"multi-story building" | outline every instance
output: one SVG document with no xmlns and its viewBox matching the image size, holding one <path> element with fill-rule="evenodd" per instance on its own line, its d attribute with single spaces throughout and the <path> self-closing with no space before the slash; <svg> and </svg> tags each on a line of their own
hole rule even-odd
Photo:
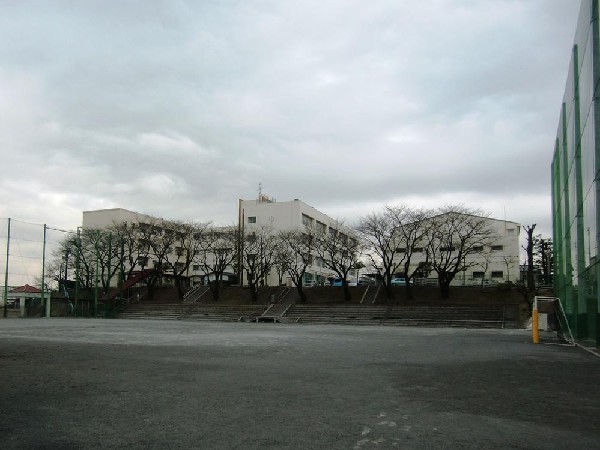
<svg viewBox="0 0 600 450">
<path fill-rule="evenodd" d="M 239 217 L 238 230 L 242 235 L 246 234 L 259 227 L 268 228 L 270 232 L 275 233 L 285 230 L 292 230 L 303 229 L 308 226 L 320 232 L 330 232 L 335 231 L 355 239 L 354 234 L 349 228 L 298 199 L 292 201 L 278 202 L 261 194 L 257 200 L 239 200 Z M 103 229 L 118 224 L 126 223 L 133 224 L 150 224 L 159 225 L 163 220 L 135 212 L 120 208 L 83 212 L 82 229 Z M 322 260 L 316 254 L 304 276 L 304 283 L 320 283 L 334 277 L 334 273 L 325 267 Z M 211 279 L 211 273 L 205 273 L 201 265 L 196 262 L 191 263 L 183 275 L 190 281 L 190 285 L 205 283 Z M 158 258 L 153 258 L 151 252 L 145 257 L 140 259 L 138 263 L 140 270 L 147 268 L 154 268 L 159 262 Z M 240 260 L 232 264 L 225 274 L 225 281 L 232 282 L 245 281 L 241 276 L 238 280 L 234 264 Z M 274 267 L 265 278 L 265 285 L 278 285 L 279 277 Z M 288 277 L 284 276 L 283 283 L 291 283 Z M 178 252 L 175 245 L 173 251 Z M 176 261 L 177 257 L 170 259 Z M 111 282 L 116 284 L 116 279 Z"/>
<path fill-rule="evenodd" d="M 185 251 L 199 252 L 198 248 L 191 248 L 177 239 L 173 239 L 168 236 L 170 227 L 166 220 L 120 208 L 83 211 L 82 230 L 100 230 L 124 224 L 134 225 L 140 230 L 135 237 L 139 242 L 134 251 L 139 254 L 127 259 L 129 265 L 132 259 L 136 267 L 126 267 L 125 270 L 133 269 L 139 271 L 146 269 L 155 269 L 160 267 L 164 276 L 161 280 L 162 284 L 173 284 L 173 278 L 168 275 L 176 273 L 186 279 L 188 284 L 192 286 L 206 282 L 211 278 L 211 273 L 206 273 L 198 262 L 193 260 L 190 264 L 184 256 Z M 144 247 L 143 241 L 150 239 L 162 241 L 169 247 L 162 255 L 157 255 L 153 249 L 161 246 L 151 245 L 148 241 Z M 224 282 L 236 282 L 232 269 L 224 275 Z M 110 279 L 110 285 L 116 285 L 118 281 L 116 275 Z M 143 231 L 149 227 L 153 227 L 154 231 L 150 233 Z M 114 256 L 117 254 L 117 242 L 115 241 Z M 170 230 L 176 234 L 179 230 Z M 172 263 L 173 267 L 164 267 Z"/>
<path fill-rule="evenodd" d="M 349 228 L 344 226 L 339 222 L 298 199 L 290 201 L 279 202 L 260 194 L 257 200 L 239 200 L 239 228 L 242 233 L 261 227 L 267 227 L 274 232 L 286 230 L 297 230 L 309 227 L 321 233 L 336 231 L 355 239 L 354 232 Z M 313 282 L 320 283 L 336 276 L 331 270 L 327 269 L 319 258 L 315 257 L 312 263 L 308 268 L 303 280 L 304 284 Z M 278 284 L 277 274 L 272 270 L 267 279 L 267 284 L 274 285 Z"/>
<path fill-rule="evenodd" d="M 490 242 L 484 245 L 477 244 L 472 246 L 472 251 L 463 263 L 469 268 L 458 274 L 451 283 L 452 286 L 474 286 L 492 283 L 513 282 L 519 281 L 520 273 L 519 259 L 520 249 L 519 239 L 521 226 L 517 223 L 509 221 L 490 218 L 479 217 L 475 219 L 484 221 L 485 229 L 489 231 L 489 236 L 494 238 Z M 411 256 L 411 273 L 421 264 L 426 261 L 426 246 L 415 248 Z M 435 278 L 435 272 L 431 272 L 430 276 Z"/>
<path fill-rule="evenodd" d="M 600 185 L 598 178 L 600 163 L 600 45 L 599 0 L 582 0 L 560 115 L 551 168 L 552 180 L 552 202 L 554 266 L 554 292 L 563 302 L 572 329 L 576 337 L 600 344 L 600 325 L 599 304 L 600 280 L 598 250 L 600 242 L 599 216 L 600 212 Z"/>
</svg>

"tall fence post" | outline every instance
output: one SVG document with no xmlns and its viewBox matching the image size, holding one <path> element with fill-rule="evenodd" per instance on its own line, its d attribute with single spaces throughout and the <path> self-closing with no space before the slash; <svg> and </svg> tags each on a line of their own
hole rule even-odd
<svg viewBox="0 0 600 450">
<path fill-rule="evenodd" d="M 93 317 L 95 318 L 97 315 L 98 302 L 99 274 L 99 242 L 100 236 L 99 231 L 96 231 L 95 245 L 96 261 L 95 279 L 94 292 L 94 300 Z"/>
<path fill-rule="evenodd" d="M 538 304 L 537 297 L 535 297 L 534 300 L 532 314 L 532 337 L 534 345 L 539 343 L 539 319 Z"/>
<path fill-rule="evenodd" d="M 109 286 L 104 289 L 104 312 L 105 318 L 109 318 L 109 308 L 110 302 L 109 298 L 110 296 L 111 276 L 111 272 L 112 268 L 111 264 L 112 254 L 112 232 L 109 232 L 108 237 L 108 247 L 107 270 L 107 281 L 106 286 Z"/>
<path fill-rule="evenodd" d="M 79 300 L 80 275 L 80 260 L 81 238 L 81 234 L 80 236 L 81 228 L 77 227 L 76 241 L 75 244 L 76 251 L 75 270 L 75 278 L 76 276 L 75 285 L 75 300 L 74 315 L 77 316 L 77 311 Z"/>
<path fill-rule="evenodd" d="M 6 256 L 6 262 L 4 282 L 4 298 L 3 313 L 3 317 L 6 318 L 7 316 L 7 311 L 8 289 L 8 282 L 9 258 L 10 242 L 11 220 L 12 219 L 8 218 L 7 233 Z"/>
<path fill-rule="evenodd" d="M 45 223 L 43 226 L 43 240 L 42 263 L 41 286 L 41 298 L 43 306 L 44 315 L 47 317 L 50 317 L 50 302 L 46 299 L 45 282 L 45 276 L 46 254 L 47 232 L 47 226 Z"/>
</svg>

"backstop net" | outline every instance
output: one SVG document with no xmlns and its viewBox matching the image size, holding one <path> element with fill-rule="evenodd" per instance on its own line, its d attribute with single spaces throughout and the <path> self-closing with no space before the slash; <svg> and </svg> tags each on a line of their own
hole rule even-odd
<svg viewBox="0 0 600 450">
<path fill-rule="evenodd" d="M 51 227 L 45 224 L 36 224 L 3 217 L 0 221 L 0 298 L 1 316 L 16 315 L 21 317 L 47 315 L 51 315 L 52 298 L 62 291 L 66 294 L 66 280 L 72 279 L 73 261 L 64 244 L 69 236 L 74 236 L 76 232 Z"/>
</svg>

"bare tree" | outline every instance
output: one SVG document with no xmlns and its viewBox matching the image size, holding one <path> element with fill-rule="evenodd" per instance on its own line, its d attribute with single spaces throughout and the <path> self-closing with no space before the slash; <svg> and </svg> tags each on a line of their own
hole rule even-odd
<svg viewBox="0 0 600 450">
<path fill-rule="evenodd" d="M 399 260 L 401 270 L 406 280 L 405 286 L 408 298 L 413 298 L 411 281 L 416 275 L 420 275 L 424 267 L 428 267 L 429 263 L 429 253 L 423 243 L 426 239 L 432 226 L 431 218 L 433 214 L 431 210 L 425 209 L 412 209 L 405 206 L 399 207 L 389 208 L 396 224 L 398 234 L 401 236 L 402 246 L 399 250 L 403 251 L 402 256 Z M 425 260 L 411 271 L 413 256 L 418 252 L 425 252 Z"/>
<path fill-rule="evenodd" d="M 509 283 L 511 282 L 510 277 L 510 269 L 515 266 L 518 262 L 518 258 L 515 256 L 503 256 L 503 261 L 506 268 L 507 275 L 506 282 Z"/>
<path fill-rule="evenodd" d="M 276 271 L 278 279 L 278 285 L 283 285 L 283 279 L 288 273 L 289 266 L 290 262 L 290 250 L 285 241 L 279 235 L 276 243 L 274 256 L 273 263 L 273 267 Z"/>
<path fill-rule="evenodd" d="M 109 228 L 116 237 L 119 246 L 122 275 L 121 273 L 122 282 L 134 276 L 134 273 L 140 270 L 144 270 L 148 264 L 148 260 L 150 255 L 150 246 L 148 237 L 143 229 L 144 224 L 137 222 L 123 222 L 114 224 Z"/>
<path fill-rule="evenodd" d="M 429 232 L 428 248 L 431 258 L 432 267 L 438 276 L 438 282 L 443 300 L 450 297 L 450 284 L 457 274 L 476 264 L 476 259 L 470 259 L 469 256 L 479 253 L 482 247 L 492 244 L 498 237 L 490 225 L 488 215 L 479 210 L 466 208 L 462 205 L 449 205 L 438 210 L 438 214 L 431 219 L 432 226 Z"/>
<path fill-rule="evenodd" d="M 531 312 L 533 307 L 533 297 L 535 293 L 534 259 L 535 239 L 534 232 L 537 224 L 532 224 L 531 226 L 527 225 L 523 227 L 526 233 L 526 245 L 522 248 L 526 251 L 527 265 L 527 273 L 525 290 L 524 295 L 529 307 L 529 311 Z"/>
<path fill-rule="evenodd" d="M 93 260 L 92 267 L 94 270 L 94 287 L 100 286 L 103 295 L 109 292 L 112 280 L 118 272 L 121 266 L 119 247 L 117 240 L 110 229 L 87 229 L 83 234 L 88 242 L 87 252 L 91 252 L 91 257 Z M 90 260 L 90 254 L 86 257 Z"/>
<path fill-rule="evenodd" d="M 552 284 L 553 247 L 552 239 L 542 237 L 542 234 L 535 237 L 535 250 L 536 254 L 534 260 L 534 262 L 541 272 L 542 276 L 543 284 L 548 285 Z"/>
<path fill-rule="evenodd" d="M 164 254 L 164 271 L 173 275 L 177 289 L 179 298 L 183 298 L 184 293 L 183 288 L 183 281 L 188 270 L 196 254 L 200 251 L 202 244 L 203 236 L 208 227 L 208 223 L 192 222 L 170 221 L 165 221 L 164 226 L 163 239 L 163 243 L 156 246 L 161 250 L 167 250 Z"/>
<path fill-rule="evenodd" d="M 307 227 L 305 231 L 299 230 L 294 230 L 284 231 L 278 234 L 279 246 L 279 256 L 284 260 L 287 271 L 295 286 L 302 303 L 306 303 L 306 295 L 303 289 L 303 279 L 307 269 L 312 262 L 312 253 L 315 241 L 313 230 Z"/>
<path fill-rule="evenodd" d="M 239 235 L 236 227 L 225 227 L 223 228 L 213 228 L 206 231 L 203 235 L 200 248 L 196 255 L 195 260 L 203 271 L 212 294 L 213 299 L 216 303 L 220 297 L 220 289 L 225 272 L 234 264 L 237 256 L 238 242 Z M 209 279 L 212 276 L 214 280 Z"/>
<path fill-rule="evenodd" d="M 534 292 L 535 288 L 534 265 L 534 260 L 535 240 L 534 231 L 536 227 L 536 224 L 532 224 L 531 226 L 525 225 L 524 229 L 526 233 L 526 245 L 522 248 L 526 251 L 527 263 L 527 291 Z"/>
<path fill-rule="evenodd" d="M 373 213 L 361 218 L 357 228 L 366 243 L 366 255 L 369 259 L 373 268 L 381 274 L 387 298 L 393 299 L 392 280 L 399 271 L 407 278 L 407 288 L 410 294 L 410 278 L 415 274 L 410 272 L 411 261 L 414 250 L 422 250 L 419 246 L 425 235 L 429 224 L 425 219 L 431 215 L 428 210 L 414 210 L 404 205 L 391 207 L 387 206 L 381 213 Z"/>
<path fill-rule="evenodd" d="M 344 232 L 345 227 L 342 222 L 336 221 L 326 230 L 318 230 L 314 233 L 315 239 L 315 254 L 323 261 L 323 265 L 334 273 L 341 279 L 344 292 L 344 297 L 346 301 L 351 301 L 352 296 L 348 284 L 348 276 L 350 272 L 358 267 L 358 261 L 360 254 L 360 245 L 358 239 Z"/>
<path fill-rule="evenodd" d="M 246 272 L 246 280 L 250 291 L 251 301 L 258 302 L 258 296 L 259 288 L 265 284 L 274 260 L 276 249 L 276 239 L 274 234 L 270 228 L 266 227 L 254 227 L 243 236 L 240 249 L 243 267 Z"/>
<path fill-rule="evenodd" d="M 490 247 L 486 246 L 480 246 L 481 250 L 474 256 L 477 256 L 473 265 L 474 266 L 482 269 L 481 284 L 480 282 L 482 288 L 486 281 L 486 275 L 488 271 L 492 258 L 491 251 Z M 479 247 L 475 249 L 479 250 Z"/>
<path fill-rule="evenodd" d="M 138 230 L 138 247 L 140 254 L 140 264 L 143 271 L 148 266 L 151 270 L 143 281 L 146 285 L 148 290 L 148 297 L 153 299 L 155 286 L 162 282 L 167 263 L 167 255 L 171 250 L 175 236 L 171 233 L 164 237 L 163 220 L 153 217 L 146 217 L 144 221 L 137 224 Z"/>
</svg>

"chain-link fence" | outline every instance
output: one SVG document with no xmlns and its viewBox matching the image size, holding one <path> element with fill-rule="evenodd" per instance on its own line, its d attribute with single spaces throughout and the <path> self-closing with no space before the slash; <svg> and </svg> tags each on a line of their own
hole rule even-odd
<svg viewBox="0 0 600 450">
<path fill-rule="evenodd" d="M 89 303 L 72 297 L 76 289 L 76 266 L 75 255 L 71 255 L 69 240 L 76 239 L 77 231 L 62 230 L 43 224 L 35 224 L 9 218 L 0 219 L 0 287 L 0 304 L 2 308 L 2 317 L 31 317 L 40 316 L 89 315 Z"/>
</svg>

